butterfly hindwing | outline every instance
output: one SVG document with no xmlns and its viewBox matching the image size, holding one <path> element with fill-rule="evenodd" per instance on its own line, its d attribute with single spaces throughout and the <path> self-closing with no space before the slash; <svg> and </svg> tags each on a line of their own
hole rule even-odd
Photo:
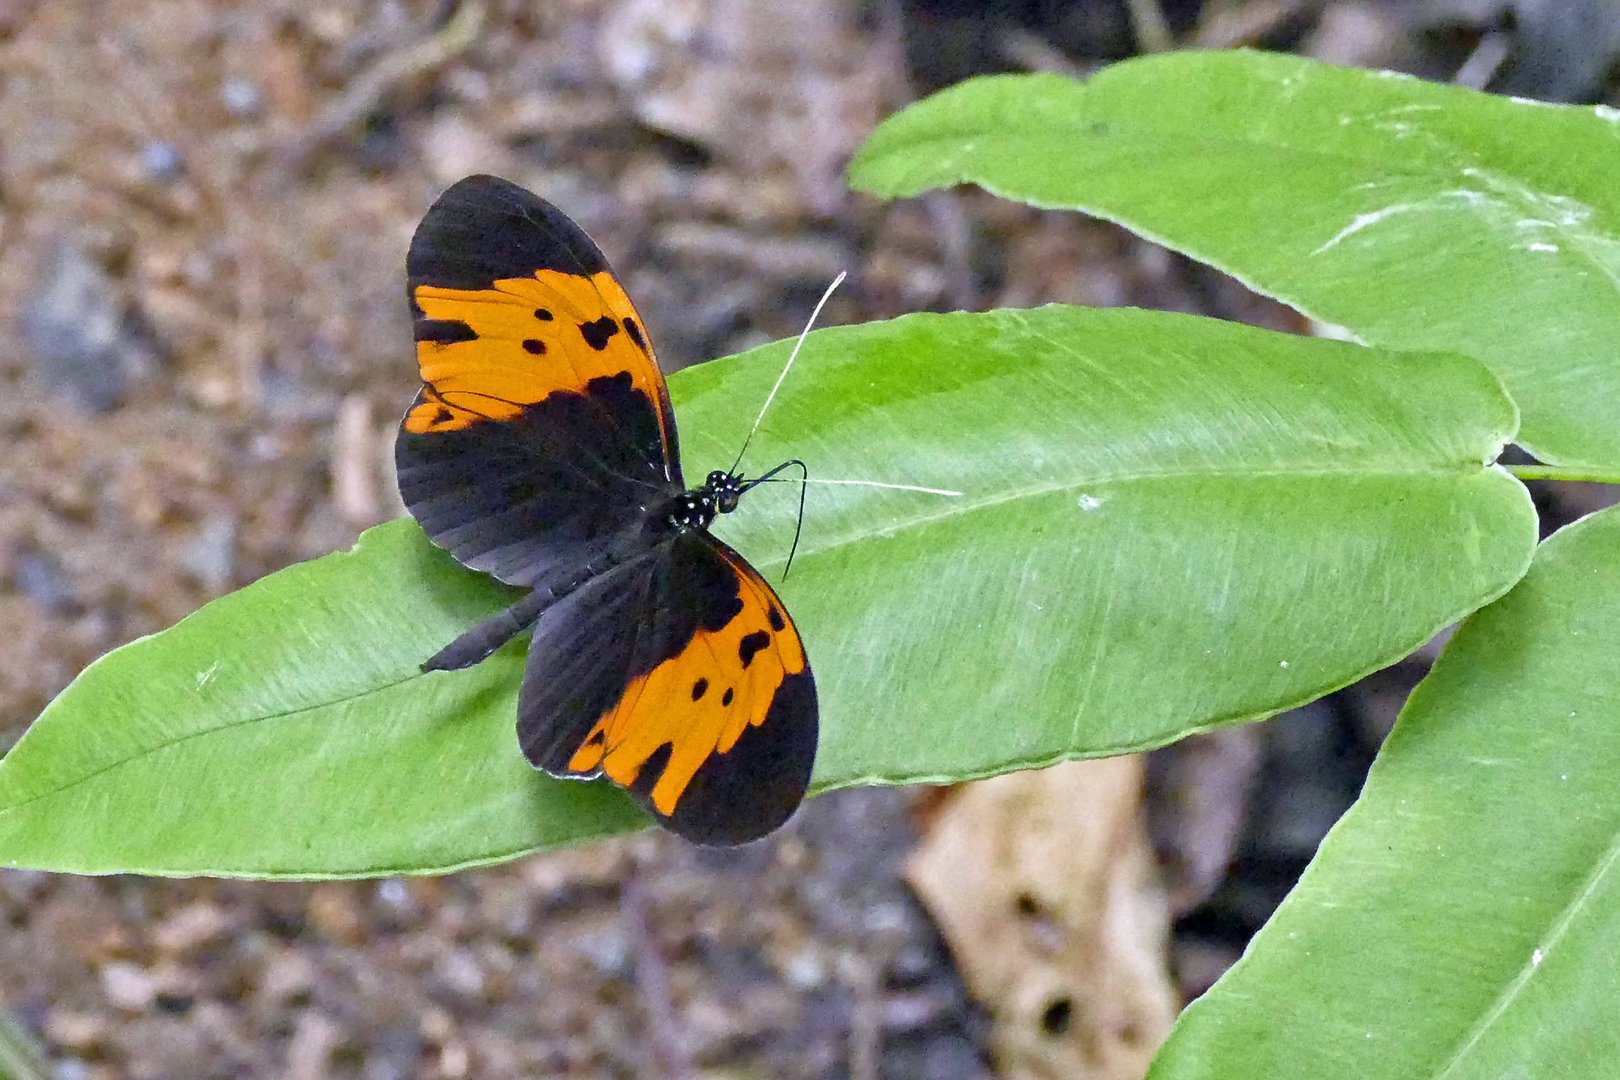
<svg viewBox="0 0 1620 1080">
<path fill-rule="evenodd" d="M 430 536 L 465 564 L 517 585 L 546 585 L 561 567 L 592 565 L 634 528 L 649 496 L 681 488 L 676 435 L 667 390 L 639 317 L 594 242 L 565 215 L 527 190 L 493 176 L 472 176 L 450 187 L 426 214 L 412 241 L 407 266 L 422 387 L 401 425 L 395 452 L 402 498 Z"/>
<path fill-rule="evenodd" d="M 532 763 L 558 776 L 605 775 L 634 794 L 665 826 L 697 843 L 736 844 L 763 836 L 786 820 L 804 797 L 818 740 L 815 686 L 800 638 L 773 590 L 736 552 L 703 531 L 679 533 L 656 550 L 597 579 L 551 608 L 537 627 L 519 700 L 519 740 Z"/>
</svg>

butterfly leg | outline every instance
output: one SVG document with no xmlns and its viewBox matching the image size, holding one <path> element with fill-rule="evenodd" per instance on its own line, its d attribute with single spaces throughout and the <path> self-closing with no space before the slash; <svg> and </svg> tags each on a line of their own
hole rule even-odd
<svg viewBox="0 0 1620 1080">
<path fill-rule="evenodd" d="M 535 623 L 548 608 L 572 590 L 539 589 L 533 592 L 512 606 L 476 625 L 421 665 L 423 672 L 463 669 L 480 662 L 512 638 Z"/>
</svg>

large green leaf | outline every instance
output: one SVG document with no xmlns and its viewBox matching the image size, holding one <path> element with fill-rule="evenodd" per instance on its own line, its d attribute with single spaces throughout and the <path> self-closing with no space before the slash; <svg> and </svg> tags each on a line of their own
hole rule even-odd
<svg viewBox="0 0 1620 1080">
<path fill-rule="evenodd" d="M 1491 373 L 1465 356 L 1397 354 L 1182 316 L 1057 308 L 910 318 L 813 334 L 749 454 L 755 471 L 793 453 L 824 477 L 879 479 L 963 490 L 961 499 L 848 486 L 812 489 L 798 557 L 782 592 L 805 636 L 822 694 L 823 739 L 816 786 L 967 776 L 1165 742 L 1200 727 L 1262 715 L 1307 700 L 1399 655 L 1513 584 L 1529 561 L 1536 524 L 1524 487 L 1489 462 L 1513 431 L 1515 411 Z M 417 663 L 502 600 L 495 590 L 433 551 L 408 522 L 371 531 L 356 549 L 278 574 L 96 664 L 52 705 L 0 766 L 0 860 L 51 868 L 264 874 L 358 874 L 457 866 L 628 826 L 638 819 L 614 791 L 551 781 L 527 770 L 512 733 L 521 644 L 466 672 L 416 676 Z M 674 377 L 690 475 L 728 463 L 786 353 L 776 345 Z M 797 492 L 783 484 L 758 490 L 720 529 L 767 572 L 779 572 L 791 538 Z"/>
<path fill-rule="evenodd" d="M 1620 510 L 1609 510 L 1566 528 L 1542 546 L 1527 577 L 1503 599 L 1466 620 L 1429 678 L 1416 689 L 1373 769 L 1361 799 L 1331 833 L 1301 883 L 1227 976 L 1185 1014 L 1150 1073 L 1155 1080 L 1249 1077 L 1376 1078 L 1609 1078 L 1620 1060 L 1620 968 L 1620 871 Z"/>
<path fill-rule="evenodd" d="M 425 678 L 415 665 L 500 602 L 503 594 L 484 577 L 459 569 L 412 524 L 397 522 L 368 531 L 354 550 L 292 567 L 201 609 L 169 630 L 122 647 L 97 661 L 49 706 L 0 764 L 0 864 L 82 872 L 217 873 L 274 876 L 387 873 L 494 860 L 577 837 L 637 827 L 642 815 L 624 799 L 597 785 L 537 782 L 515 747 L 511 693 L 501 683 L 519 678 L 522 656 L 506 652 L 491 659 L 479 679 Z"/>
<path fill-rule="evenodd" d="M 1548 462 L 1620 465 L 1620 174 L 1620 114 L 1604 109 L 1546 106 L 1375 72 L 1339 69 L 1291 56 L 1248 53 L 1185 53 L 1135 60 L 1111 67 L 1083 84 L 1051 75 L 986 78 L 952 88 L 903 111 L 880 126 L 851 167 L 855 185 L 890 198 L 966 181 L 1040 206 L 1084 209 L 1217 266 L 1260 290 L 1381 346 L 1462 350 L 1483 360 L 1499 374 L 1524 412 L 1519 442 Z"/>
</svg>

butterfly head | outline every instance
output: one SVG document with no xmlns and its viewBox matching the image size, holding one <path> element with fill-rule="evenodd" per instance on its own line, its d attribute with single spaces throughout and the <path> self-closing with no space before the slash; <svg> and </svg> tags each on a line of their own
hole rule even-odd
<svg viewBox="0 0 1620 1080">
<path fill-rule="evenodd" d="M 701 491 L 712 497 L 715 510 L 722 514 L 733 512 L 737 508 L 743 488 L 741 477 L 721 470 L 715 470 L 709 474 Z"/>
</svg>

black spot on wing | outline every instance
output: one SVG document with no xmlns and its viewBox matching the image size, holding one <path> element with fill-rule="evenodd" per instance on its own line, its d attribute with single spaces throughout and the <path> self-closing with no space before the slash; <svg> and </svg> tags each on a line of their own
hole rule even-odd
<svg viewBox="0 0 1620 1080">
<path fill-rule="evenodd" d="M 621 371 L 611 375 L 594 377 L 586 385 L 586 398 L 598 398 L 606 400 L 615 400 L 627 394 L 646 400 L 639 390 L 635 388 L 631 374 L 627 371 Z"/>
<path fill-rule="evenodd" d="M 630 340 L 643 352 L 647 352 L 647 343 L 642 331 L 634 318 L 625 317 L 623 321 L 623 327 Z"/>
<path fill-rule="evenodd" d="M 584 231 L 554 206 L 518 185 L 490 175 L 474 175 L 457 182 L 440 195 L 424 217 L 413 238 L 406 262 L 410 291 L 423 284 L 462 289 L 488 288 L 496 280 L 530 277 L 542 269 L 589 276 L 607 269 L 606 260 Z"/>
<path fill-rule="evenodd" d="M 662 775 L 668 764 L 673 752 L 673 744 L 665 741 L 643 763 L 630 790 L 643 798 L 650 798 L 650 792 Z"/>
<path fill-rule="evenodd" d="M 532 313 L 537 320 L 548 322 L 553 320 L 554 316 L 550 310 L 543 308 L 538 308 Z"/>
<path fill-rule="evenodd" d="M 700 677 L 693 685 L 691 695 L 693 701 L 700 700 L 706 692 L 709 686 L 707 678 Z"/>
<path fill-rule="evenodd" d="M 593 350 L 600 351 L 604 350 L 612 337 L 619 332 L 619 326 L 615 319 L 610 316 L 605 315 L 597 319 L 580 324 L 581 337 Z"/>
<path fill-rule="evenodd" d="M 729 706 L 733 701 L 735 696 L 734 689 L 728 687 L 722 697 L 722 706 Z"/>
<path fill-rule="evenodd" d="M 444 344 L 477 340 L 477 335 L 470 325 L 462 321 L 452 320 L 429 319 L 424 317 L 416 319 L 414 325 L 414 335 L 416 342 L 429 341 Z"/>
<path fill-rule="evenodd" d="M 757 653 L 768 646 L 770 642 L 770 635 L 764 631 L 754 631 L 744 636 L 739 643 L 739 659 L 743 667 L 748 668 Z"/>
<path fill-rule="evenodd" d="M 712 616 L 705 624 L 705 628 L 715 632 L 728 624 L 743 611 L 744 603 L 739 595 L 733 600 L 729 600 L 713 609 Z"/>
<path fill-rule="evenodd" d="M 544 342 L 538 339 L 524 339 L 521 346 L 528 352 L 533 355 L 543 355 L 546 351 L 546 347 Z"/>
<path fill-rule="evenodd" d="M 780 632 L 784 630 L 786 625 L 783 617 L 778 608 L 773 605 L 769 607 L 768 618 L 769 623 L 773 631 Z"/>
</svg>

